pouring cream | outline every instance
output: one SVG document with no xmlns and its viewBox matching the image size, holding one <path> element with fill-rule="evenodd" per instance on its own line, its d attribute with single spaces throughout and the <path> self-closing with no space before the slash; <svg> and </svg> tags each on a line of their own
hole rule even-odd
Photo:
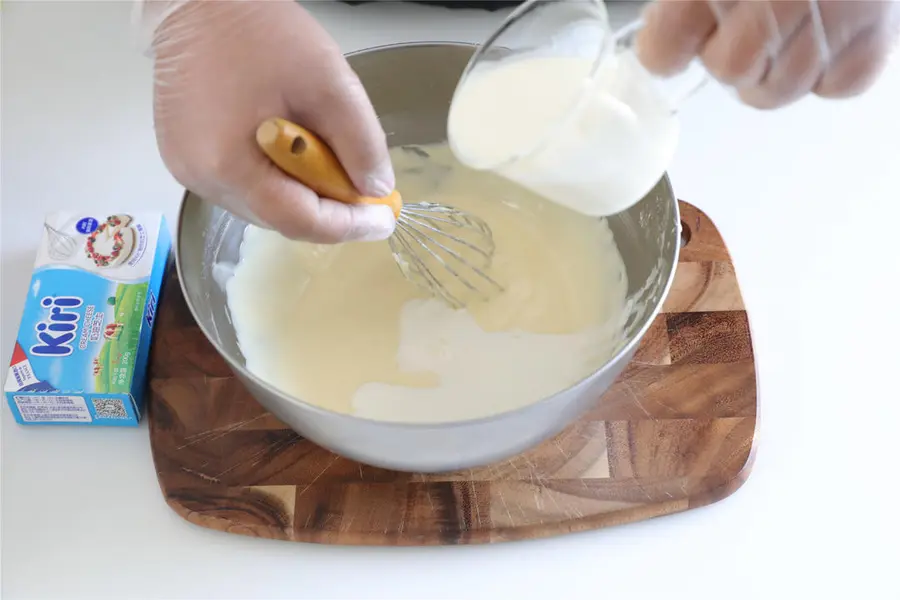
<svg viewBox="0 0 900 600">
<path fill-rule="evenodd" d="M 607 216 L 623 211 L 642 199 L 662 177 L 675 152 L 679 134 L 678 121 L 666 97 L 631 52 L 607 55 L 591 78 L 593 59 L 580 57 L 528 55 L 476 66 L 461 83 L 452 101 L 448 122 L 449 143 L 458 159 L 471 168 L 494 171 L 552 201 L 591 216 Z"/>
</svg>

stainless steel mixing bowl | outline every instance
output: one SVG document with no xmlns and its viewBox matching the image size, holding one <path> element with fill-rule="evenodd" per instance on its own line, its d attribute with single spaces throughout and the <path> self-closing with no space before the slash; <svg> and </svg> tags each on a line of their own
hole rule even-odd
<svg viewBox="0 0 900 600">
<path fill-rule="evenodd" d="M 631 295 L 639 307 L 627 322 L 628 341 L 605 366 L 577 385 L 523 408 L 482 419 L 440 424 L 407 424 L 375 421 L 328 411 L 283 393 L 247 371 L 228 313 L 224 292 L 214 273 L 214 263 L 236 263 L 245 223 L 195 195 L 187 193 L 182 204 L 177 233 L 177 266 L 184 295 L 195 319 L 218 352 L 227 360 L 234 372 L 263 406 L 308 439 L 347 457 L 376 466 L 406 471 L 437 472 L 483 465 L 515 455 L 556 434 L 598 401 L 631 359 L 640 340 L 660 308 L 671 283 L 680 245 L 680 222 L 677 203 L 667 178 L 663 178 L 651 193 L 631 209 L 608 220 L 625 262 Z M 472 45 L 448 43 L 390 45 L 354 53 L 348 58 L 368 91 L 392 145 L 445 142 L 447 114 L 454 87 L 474 50 Z"/>
</svg>

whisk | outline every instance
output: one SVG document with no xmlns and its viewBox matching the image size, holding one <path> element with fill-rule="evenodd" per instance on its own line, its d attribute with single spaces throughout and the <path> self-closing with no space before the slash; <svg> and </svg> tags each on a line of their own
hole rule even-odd
<svg viewBox="0 0 900 600">
<path fill-rule="evenodd" d="M 45 223 L 44 226 L 47 232 L 48 238 L 48 254 L 51 259 L 55 261 L 65 261 L 73 257 L 77 251 L 77 241 L 72 237 L 64 233 Z"/>
<path fill-rule="evenodd" d="M 395 232 L 388 240 L 393 257 L 404 277 L 454 308 L 463 308 L 471 296 L 486 300 L 505 289 L 488 274 L 495 248 L 491 229 L 481 218 L 449 206 L 425 202 L 405 204 L 397 190 L 382 198 L 361 196 L 327 144 L 312 132 L 281 118 L 269 118 L 259 126 L 256 133 L 257 143 L 274 164 L 321 196 L 349 204 L 382 204 L 391 207 L 397 220 Z"/>
</svg>

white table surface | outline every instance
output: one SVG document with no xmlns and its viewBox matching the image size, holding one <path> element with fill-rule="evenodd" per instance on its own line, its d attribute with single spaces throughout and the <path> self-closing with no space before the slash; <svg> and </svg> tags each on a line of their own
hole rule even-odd
<svg viewBox="0 0 900 600">
<path fill-rule="evenodd" d="M 706 89 L 683 110 L 684 138 L 671 172 L 677 193 L 710 213 L 732 251 L 752 321 L 762 404 L 758 459 L 749 482 L 733 496 L 711 507 L 628 526 L 552 539 L 495 546 L 402 549 L 348 548 L 264 541 L 209 531 L 180 520 L 162 501 L 151 459 L 147 429 L 22 428 L 2 406 L 2 598 L 22 598 L 436 598 L 491 597 L 762 598 L 819 597 L 898 598 L 898 424 L 900 420 L 900 313 L 896 290 L 900 276 L 900 188 L 896 183 L 900 165 L 900 64 L 896 63 L 871 93 L 853 101 L 828 103 L 812 99 L 778 113 L 760 113 L 740 106 L 716 87 Z M 150 62 L 132 50 L 128 25 L 129 6 L 122 2 L 14 3 L 2 3 L 2 359 L 8 364 L 44 213 L 61 208 L 163 209 L 174 224 L 181 192 L 159 160 L 152 131 Z M 394 4 L 353 8 L 321 2 L 313 8 L 347 51 L 388 42 L 437 39 L 478 41 L 501 15 Z"/>
</svg>

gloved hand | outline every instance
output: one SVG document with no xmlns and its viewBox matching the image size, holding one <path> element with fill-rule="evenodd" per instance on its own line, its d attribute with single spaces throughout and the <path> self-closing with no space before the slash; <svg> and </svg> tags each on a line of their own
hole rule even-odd
<svg viewBox="0 0 900 600">
<path fill-rule="evenodd" d="M 677 73 L 698 55 L 712 76 L 735 88 L 743 102 L 758 108 L 774 108 L 786 105 L 811 92 L 823 97 L 836 98 L 857 95 L 869 88 L 883 69 L 898 34 L 898 0 L 657 0 L 645 10 L 645 26 L 638 36 L 638 55 L 647 69 L 662 76 Z"/>
<path fill-rule="evenodd" d="M 349 206 L 319 196 L 275 167 L 258 148 L 255 141 L 256 128 L 266 117 L 285 117 L 319 134 L 330 144 L 361 194 L 379 197 L 387 195 L 394 189 L 394 177 L 384 133 L 363 87 L 330 35 L 294 0 L 241 1 L 193 0 L 158 1 L 146 0 L 138 4 L 137 21 L 150 40 L 150 49 L 155 56 L 154 116 L 157 138 L 163 161 L 179 183 L 208 200 L 255 224 L 276 230 L 290 238 L 327 243 L 388 238 L 396 224 L 389 206 Z"/>
</svg>

